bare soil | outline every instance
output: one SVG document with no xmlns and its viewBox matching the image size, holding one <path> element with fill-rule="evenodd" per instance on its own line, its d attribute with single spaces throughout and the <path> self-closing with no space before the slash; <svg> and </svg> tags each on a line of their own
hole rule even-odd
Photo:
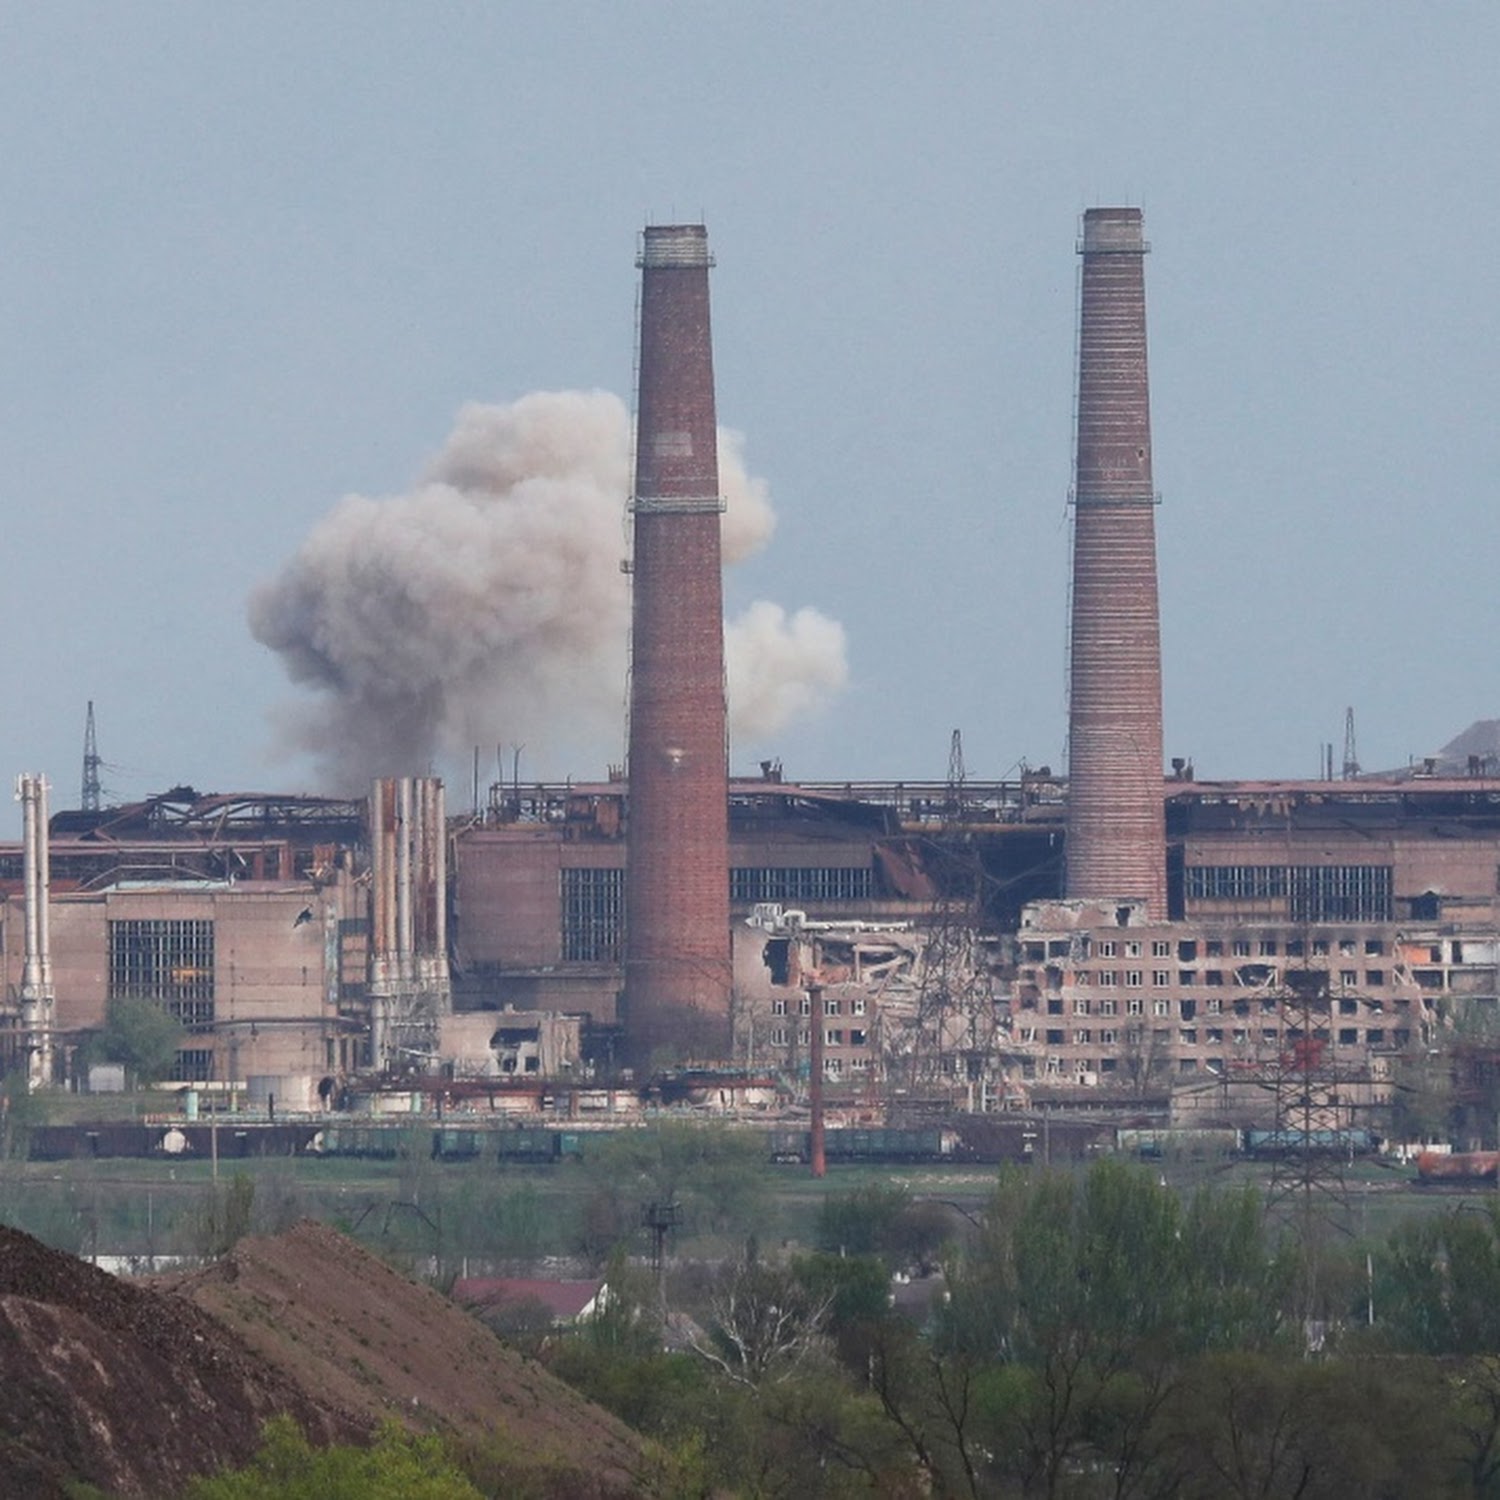
<svg viewBox="0 0 1500 1500">
<path fill-rule="evenodd" d="M 306 1222 L 280 1236 L 244 1240 L 227 1258 L 199 1271 L 142 1285 L 124 1281 L 0 1225 L 0 1494 L 52 1500 L 78 1479 L 118 1496 L 169 1496 L 196 1474 L 245 1464 L 255 1452 L 267 1417 L 287 1412 L 318 1442 L 362 1441 L 383 1417 L 501 1451 L 532 1488 L 555 1494 L 622 1495 L 639 1490 L 640 1444 L 627 1428 L 500 1341 L 438 1292 L 416 1285 L 332 1229 Z"/>
<path fill-rule="evenodd" d="M 266 1418 L 287 1412 L 317 1441 L 356 1440 L 368 1427 L 362 1419 L 312 1395 L 182 1295 L 130 1284 L 0 1225 L 0 1493 L 49 1500 L 70 1480 L 84 1480 L 112 1494 L 158 1496 L 172 1492 L 194 1473 L 246 1463 L 257 1447 Z"/>
</svg>

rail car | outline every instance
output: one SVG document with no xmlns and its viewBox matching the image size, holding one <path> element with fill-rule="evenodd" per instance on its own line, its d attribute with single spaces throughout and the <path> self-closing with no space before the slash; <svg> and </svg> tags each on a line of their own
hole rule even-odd
<svg viewBox="0 0 1500 1500">
<path fill-rule="evenodd" d="M 217 1123 L 193 1122 L 152 1123 L 113 1122 L 37 1126 L 28 1131 L 27 1156 L 33 1161 L 60 1161 L 86 1158 L 109 1159 L 142 1159 L 158 1157 L 221 1159 L 295 1155 L 304 1151 L 316 1133 L 315 1127 L 305 1124 L 244 1123 L 232 1117 Z"/>
<path fill-rule="evenodd" d="M 1245 1155 L 1254 1159 L 1268 1159 L 1303 1154 L 1341 1155 L 1349 1157 L 1369 1155 L 1379 1148 L 1379 1139 L 1369 1130 L 1361 1128 L 1290 1130 L 1252 1129 L 1244 1131 L 1243 1151 Z"/>
<path fill-rule="evenodd" d="M 903 1129 L 891 1128 L 833 1128 L 825 1131 L 824 1143 L 825 1159 L 831 1163 L 922 1163 L 965 1158 L 960 1137 L 955 1131 L 936 1128 Z M 777 1128 L 767 1132 L 768 1155 L 774 1163 L 805 1163 L 811 1159 L 811 1132 L 805 1129 Z"/>
<path fill-rule="evenodd" d="M 1462 1188 L 1500 1185 L 1500 1151 L 1477 1151 L 1460 1153 L 1422 1152 L 1417 1159 L 1417 1181 L 1420 1186 L 1428 1188 Z"/>
</svg>

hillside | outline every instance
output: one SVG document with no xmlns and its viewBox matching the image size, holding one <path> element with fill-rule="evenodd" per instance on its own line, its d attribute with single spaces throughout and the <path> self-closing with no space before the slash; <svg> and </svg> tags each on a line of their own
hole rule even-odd
<svg viewBox="0 0 1500 1500">
<path fill-rule="evenodd" d="M 640 1458 L 638 1441 L 624 1425 L 506 1345 L 441 1294 L 410 1281 L 333 1229 L 306 1220 L 280 1236 L 248 1238 L 213 1266 L 172 1279 L 171 1285 L 216 1319 L 289 1380 L 370 1424 L 392 1416 L 413 1427 L 481 1444 L 497 1437 L 520 1463 L 573 1479 L 565 1488 L 622 1494 L 632 1489 Z"/>
<path fill-rule="evenodd" d="M 517 1472 L 535 1478 L 537 1489 L 568 1495 L 623 1495 L 634 1491 L 641 1451 L 627 1428 L 515 1352 L 438 1293 L 410 1282 L 333 1230 L 306 1222 L 279 1236 L 244 1240 L 230 1256 L 205 1269 L 143 1285 L 124 1281 L 0 1225 L 0 1493 L 54 1500 L 75 1479 L 120 1496 L 168 1495 L 194 1474 L 248 1462 L 270 1414 L 289 1412 L 316 1441 L 360 1441 L 386 1416 L 469 1443 L 497 1442 Z"/>
<path fill-rule="evenodd" d="M 182 1296 L 128 1283 L 0 1225 L 0 1493 L 48 1499 L 64 1494 L 64 1481 L 81 1478 L 113 1494 L 156 1496 L 172 1491 L 194 1472 L 246 1462 L 256 1449 L 265 1418 L 282 1411 L 292 1414 L 315 1439 L 354 1440 L 368 1430 L 368 1420 L 306 1390 L 275 1365 L 253 1353 L 213 1318 Z"/>
</svg>

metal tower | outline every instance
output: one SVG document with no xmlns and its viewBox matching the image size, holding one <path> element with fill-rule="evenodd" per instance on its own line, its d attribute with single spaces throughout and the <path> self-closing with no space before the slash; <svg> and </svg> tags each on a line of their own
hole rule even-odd
<svg viewBox="0 0 1500 1500">
<path fill-rule="evenodd" d="M 97 749 L 94 708 L 93 700 L 88 700 L 83 756 L 80 807 L 83 812 L 99 812 L 102 794 L 100 776 L 101 759 Z"/>
</svg>

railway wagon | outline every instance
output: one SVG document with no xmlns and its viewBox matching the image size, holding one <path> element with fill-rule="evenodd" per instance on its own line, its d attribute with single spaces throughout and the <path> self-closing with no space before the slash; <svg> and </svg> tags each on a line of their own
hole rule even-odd
<svg viewBox="0 0 1500 1500">
<path fill-rule="evenodd" d="M 1458 1153 L 1422 1152 L 1417 1159 L 1417 1180 L 1420 1185 L 1437 1187 L 1460 1186 L 1496 1186 L 1500 1179 L 1500 1151 L 1479 1151 Z"/>
<path fill-rule="evenodd" d="M 119 1158 L 142 1159 L 162 1156 L 210 1159 L 294 1155 L 306 1149 L 316 1132 L 307 1125 L 242 1124 L 232 1118 L 218 1123 L 157 1123 L 105 1122 L 88 1124 L 39 1126 L 30 1130 L 26 1154 L 31 1161 L 58 1161 L 85 1158 Z"/>
<path fill-rule="evenodd" d="M 825 1159 L 831 1163 L 879 1162 L 909 1163 L 951 1160 L 957 1154 L 958 1138 L 954 1132 L 938 1128 L 833 1128 L 825 1131 L 824 1143 Z M 809 1130 L 794 1128 L 773 1128 L 766 1133 L 768 1154 L 773 1162 L 807 1163 L 811 1156 L 811 1136 Z"/>
<path fill-rule="evenodd" d="M 1377 1150 L 1380 1141 L 1369 1130 L 1361 1128 L 1289 1130 L 1251 1129 L 1244 1131 L 1244 1153 L 1251 1158 L 1264 1159 L 1301 1154 L 1318 1154 L 1351 1156 L 1368 1155 Z"/>
</svg>

